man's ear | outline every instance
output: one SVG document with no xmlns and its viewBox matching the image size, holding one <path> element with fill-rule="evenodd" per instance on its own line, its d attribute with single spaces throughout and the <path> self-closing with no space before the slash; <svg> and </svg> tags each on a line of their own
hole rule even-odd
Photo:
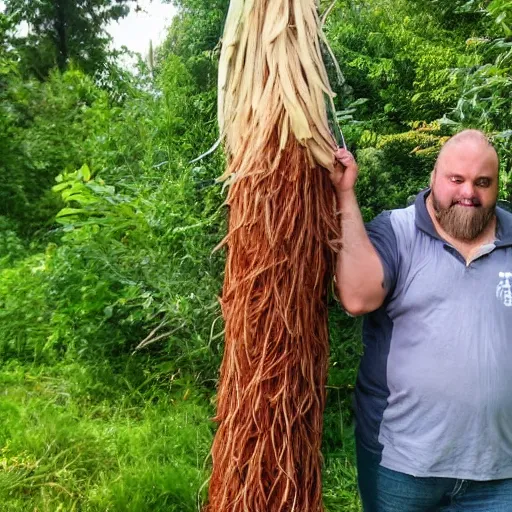
<svg viewBox="0 0 512 512">
<path fill-rule="evenodd" d="M 435 166 L 431 173 L 430 177 L 430 181 L 429 185 L 431 189 L 432 188 L 437 168 Z"/>
</svg>

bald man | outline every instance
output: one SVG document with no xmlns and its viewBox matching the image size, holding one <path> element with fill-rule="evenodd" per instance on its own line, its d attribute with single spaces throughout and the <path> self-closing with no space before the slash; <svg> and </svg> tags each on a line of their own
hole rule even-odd
<svg viewBox="0 0 512 512">
<path fill-rule="evenodd" d="M 338 258 L 336 273 L 339 296 L 345 310 L 352 315 L 365 315 L 363 331 L 364 350 L 356 386 L 356 437 L 359 489 L 365 512 L 450 512 L 455 511 L 512 512 L 512 214 L 497 207 L 499 156 L 484 134 L 475 130 L 465 130 L 450 139 L 442 148 L 432 174 L 430 188 L 419 194 L 409 208 L 384 212 L 365 227 L 354 191 L 358 168 L 353 156 L 347 150 L 338 150 L 336 157 L 346 170 L 338 169 L 332 176 L 342 220 L 343 246 Z"/>
</svg>

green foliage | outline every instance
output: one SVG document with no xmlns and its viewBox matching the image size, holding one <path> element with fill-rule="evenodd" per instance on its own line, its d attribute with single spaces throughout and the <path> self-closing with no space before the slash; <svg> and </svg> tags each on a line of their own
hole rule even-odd
<svg viewBox="0 0 512 512">
<path fill-rule="evenodd" d="M 433 169 L 440 148 L 446 138 L 441 135 L 437 125 L 423 127 L 403 133 L 378 136 L 374 145 L 359 150 L 358 158 L 361 169 L 360 177 L 357 184 L 358 196 L 364 198 L 361 208 L 365 220 L 370 220 L 383 210 L 406 207 L 412 197 L 428 186 L 430 174 Z M 372 135 L 367 133 L 361 140 L 362 144 L 366 140 L 372 141 Z"/>
<path fill-rule="evenodd" d="M 483 62 L 468 75 L 467 69 L 459 68 L 454 74 L 461 84 L 462 92 L 453 114 L 464 125 L 476 125 L 487 131 L 504 131 L 510 128 L 512 117 L 508 99 L 512 93 L 512 80 L 511 76 L 512 64 L 512 43 L 500 38 L 492 41 L 474 40 L 469 42 L 481 46 Z"/>
<path fill-rule="evenodd" d="M 172 2 L 180 9 L 179 14 L 174 20 L 169 32 L 169 36 L 162 49 L 180 56 L 185 60 L 199 56 L 204 52 L 213 50 L 219 43 L 222 34 L 223 26 L 229 5 L 229 0 L 176 0 Z"/>
<path fill-rule="evenodd" d="M 11 268 L 0 268 L 0 359 L 5 360 L 10 357 L 24 355 L 37 359 L 37 353 L 44 349 L 47 339 L 51 334 L 51 311 L 47 308 L 46 284 L 43 272 L 44 268 L 44 255 L 26 257 Z"/>
<path fill-rule="evenodd" d="M 44 83 L 12 79 L 2 107 L 8 115 L 0 121 L 0 143 L 5 151 L 0 167 L 3 178 L 3 185 L 0 191 L 0 213 L 20 220 L 22 232 L 30 233 L 50 221 L 61 205 L 56 195 L 49 193 L 55 177 L 63 171 L 78 168 L 85 159 L 95 165 L 95 150 L 99 145 L 96 138 L 107 135 L 109 126 L 116 114 L 116 109 L 109 109 L 107 93 L 97 88 L 91 78 L 76 70 L 71 70 L 62 75 L 58 72 L 52 73 L 48 81 Z"/>
<path fill-rule="evenodd" d="M 508 36 L 512 35 L 511 25 L 512 21 L 512 2 L 509 0 L 492 0 L 488 1 L 476 0 L 466 0 L 458 9 L 459 12 L 470 13 L 482 13 L 493 19 L 496 25 Z"/>
<path fill-rule="evenodd" d="M 128 231 L 138 228 L 137 213 L 129 197 L 116 193 L 115 187 L 106 185 L 102 179 L 96 180 L 91 178 L 91 171 L 85 163 L 78 171 L 64 173 L 55 177 L 58 184 L 53 187 L 53 192 L 60 192 L 63 202 L 69 205 L 58 212 L 56 216 L 56 221 L 65 226 L 70 230 L 74 228 L 88 225 L 95 228 L 109 224 L 113 226 L 112 232 L 121 231 L 125 237 Z"/>
<path fill-rule="evenodd" d="M 219 258 L 209 258 L 209 252 L 218 238 L 210 231 L 216 221 L 215 216 L 206 219 L 192 210 L 187 211 L 188 198 L 183 196 L 184 180 L 195 186 L 186 176 L 173 185 L 164 179 L 165 196 L 155 195 L 152 202 L 144 197 L 135 198 L 116 194 L 113 188 L 90 180 L 86 182 L 82 171 L 57 186 L 67 185 L 60 193 L 75 192 L 67 198 L 81 208 L 64 207 L 58 218 L 63 225 L 62 243 L 48 247 L 45 255 L 24 260 L 20 265 L 3 271 L 0 288 L 1 313 L 0 336 L 3 356 L 40 360 L 66 354 L 72 358 L 115 357 L 122 353 L 133 351 L 143 339 L 146 345 L 162 340 L 150 348 L 165 358 L 172 356 L 174 370 L 194 373 L 200 381 L 213 379 L 218 362 L 219 346 L 213 343 L 218 330 L 213 323 L 219 312 L 215 298 L 220 288 L 219 277 L 221 270 Z M 166 199 L 172 196 L 179 206 L 181 196 L 182 215 L 164 210 Z M 38 304 L 36 309 L 23 307 L 27 300 Z M 167 221 L 162 222 L 161 214 L 170 215 Z"/>
<path fill-rule="evenodd" d="M 217 61 L 220 51 L 220 41 L 229 4 L 229 0 L 176 0 L 172 3 L 179 8 L 179 13 L 173 20 L 167 38 L 158 50 L 157 59 L 160 67 L 171 56 L 179 56 L 180 60 L 183 62 L 199 90 L 206 91 L 216 94 L 217 74 Z"/>
<path fill-rule="evenodd" d="M 199 381 L 213 386 L 220 354 L 218 295 L 222 270 L 222 256 L 211 252 L 221 239 L 220 187 L 212 186 L 222 156 L 191 169 L 186 162 L 206 150 L 215 112 L 209 93 L 195 93 L 192 79 L 177 57 L 170 57 L 161 70 L 156 91 L 144 92 L 139 88 L 129 89 L 123 107 L 109 105 L 108 96 L 79 71 L 56 74 L 44 87 L 55 93 L 55 103 L 46 101 L 47 115 L 22 133 L 33 147 L 47 152 L 39 160 L 56 174 L 48 172 L 46 180 L 52 179 L 55 222 L 52 236 L 54 240 L 44 254 L 24 261 L 3 274 L 0 301 L 4 301 L 0 334 L 4 357 L 17 357 L 26 360 L 53 360 L 57 357 L 92 359 L 130 353 L 143 341 L 141 350 L 153 352 L 156 360 L 165 360 L 171 356 L 174 371 L 191 374 Z M 61 117 L 73 121 L 55 132 Z M 38 301 L 37 309 L 25 308 L 26 300 Z M 21 325 L 39 325 L 42 330 L 26 331 Z M 25 286 L 40 295 L 29 300 Z M 13 211 L 23 219 L 23 212 Z M 26 173 L 22 167 L 20 177 Z"/>
<path fill-rule="evenodd" d="M 380 132 L 386 132 L 407 129 L 408 122 L 421 121 L 432 122 L 443 115 L 456 100 L 458 92 L 454 80 L 450 80 L 450 70 L 454 67 L 473 64 L 474 56 L 466 51 L 464 34 L 444 29 L 438 19 L 429 12 L 419 10 L 406 1 L 379 0 L 361 3 L 344 2 L 332 11 L 326 26 L 327 36 L 340 63 L 346 80 L 345 87 L 338 87 L 341 108 L 356 99 L 363 98 L 369 99 L 359 111 L 359 119 L 365 121 L 366 126 Z"/>
<path fill-rule="evenodd" d="M 478 10 L 486 14 L 501 30 L 504 34 L 499 34 L 492 37 L 475 37 L 467 40 L 467 45 L 477 48 L 480 58 L 478 65 L 470 69 L 464 67 L 455 69 L 452 74 L 459 84 L 459 98 L 457 104 L 450 113 L 450 119 L 446 117 L 445 122 L 455 127 L 477 127 L 490 134 L 500 155 L 501 167 L 501 197 L 509 200 L 512 196 L 512 130 L 510 129 L 512 121 L 512 111 L 509 100 L 512 94 L 512 43 L 510 39 L 511 31 L 509 27 L 512 10 L 512 2 L 508 0 L 494 0 L 484 10 L 475 2 L 468 2 L 464 7 L 468 10 Z"/>
<path fill-rule="evenodd" d="M 24 243 L 17 233 L 17 225 L 9 219 L 5 217 L 0 217 L 0 269 L 10 265 L 16 260 L 26 255 L 26 248 Z"/>
<path fill-rule="evenodd" d="M 468 8 L 469 4 L 484 3 L 478 0 L 453 0 L 449 2 L 445 2 L 438 0 L 410 0 L 410 4 L 412 8 L 430 16 L 436 20 L 440 25 L 444 29 L 457 32 L 460 34 L 469 34 L 487 29 L 485 17 L 482 14 L 481 9 Z"/>
<path fill-rule="evenodd" d="M 501 26 L 506 36 L 512 36 L 512 2 L 509 0 L 492 0 L 488 6 L 487 5 L 487 10 L 492 17 L 495 18 L 495 23 Z"/>
</svg>

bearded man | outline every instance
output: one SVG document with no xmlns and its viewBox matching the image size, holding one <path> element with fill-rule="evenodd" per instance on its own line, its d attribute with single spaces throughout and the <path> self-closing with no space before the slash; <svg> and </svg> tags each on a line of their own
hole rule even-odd
<svg viewBox="0 0 512 512">
<path fill-rule="evenodd" d="M 335 156 L 343 166 L 332 175 L 342 217 L 343 246 L 338 257 L 336 273 L 339 296 L 345 310 L 352 315 L 366 314 L 363 330 L 364 351 L 356 385 L 356 437 L 359 489 L 365 512 L 450 512 L 455 511 L 512 512 L 512 240 L 512 214 L 496 206 L 498 191 L 498 155 L 483 133 L 475 130 L 465 130 L 452 138 L 443 146 L 432 174 L 430 188 L 420 193 L 411 207 L 382 213 L 365 228 L 354 191 L 358 170 L 354 157 L 346 150 L 339 150 Z"/>
</svg>

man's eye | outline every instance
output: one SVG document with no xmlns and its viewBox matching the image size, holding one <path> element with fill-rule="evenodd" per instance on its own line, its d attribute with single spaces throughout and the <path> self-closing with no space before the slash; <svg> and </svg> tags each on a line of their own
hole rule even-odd
<svg viewBox="0 0 512 512">
<path fill-rule="evenodd" d="M 486 188 L 490 186 L 490 180 L 488 179 L 481 179 L 477 181 L 477 186 L 481 187 Z"/>
<path fill-rule="evenodd" d="M 459 177 L 452 177 L 450 178 L 452 182 L 457 183 L 462 183 L 463 180 Z"/>
</svg>

